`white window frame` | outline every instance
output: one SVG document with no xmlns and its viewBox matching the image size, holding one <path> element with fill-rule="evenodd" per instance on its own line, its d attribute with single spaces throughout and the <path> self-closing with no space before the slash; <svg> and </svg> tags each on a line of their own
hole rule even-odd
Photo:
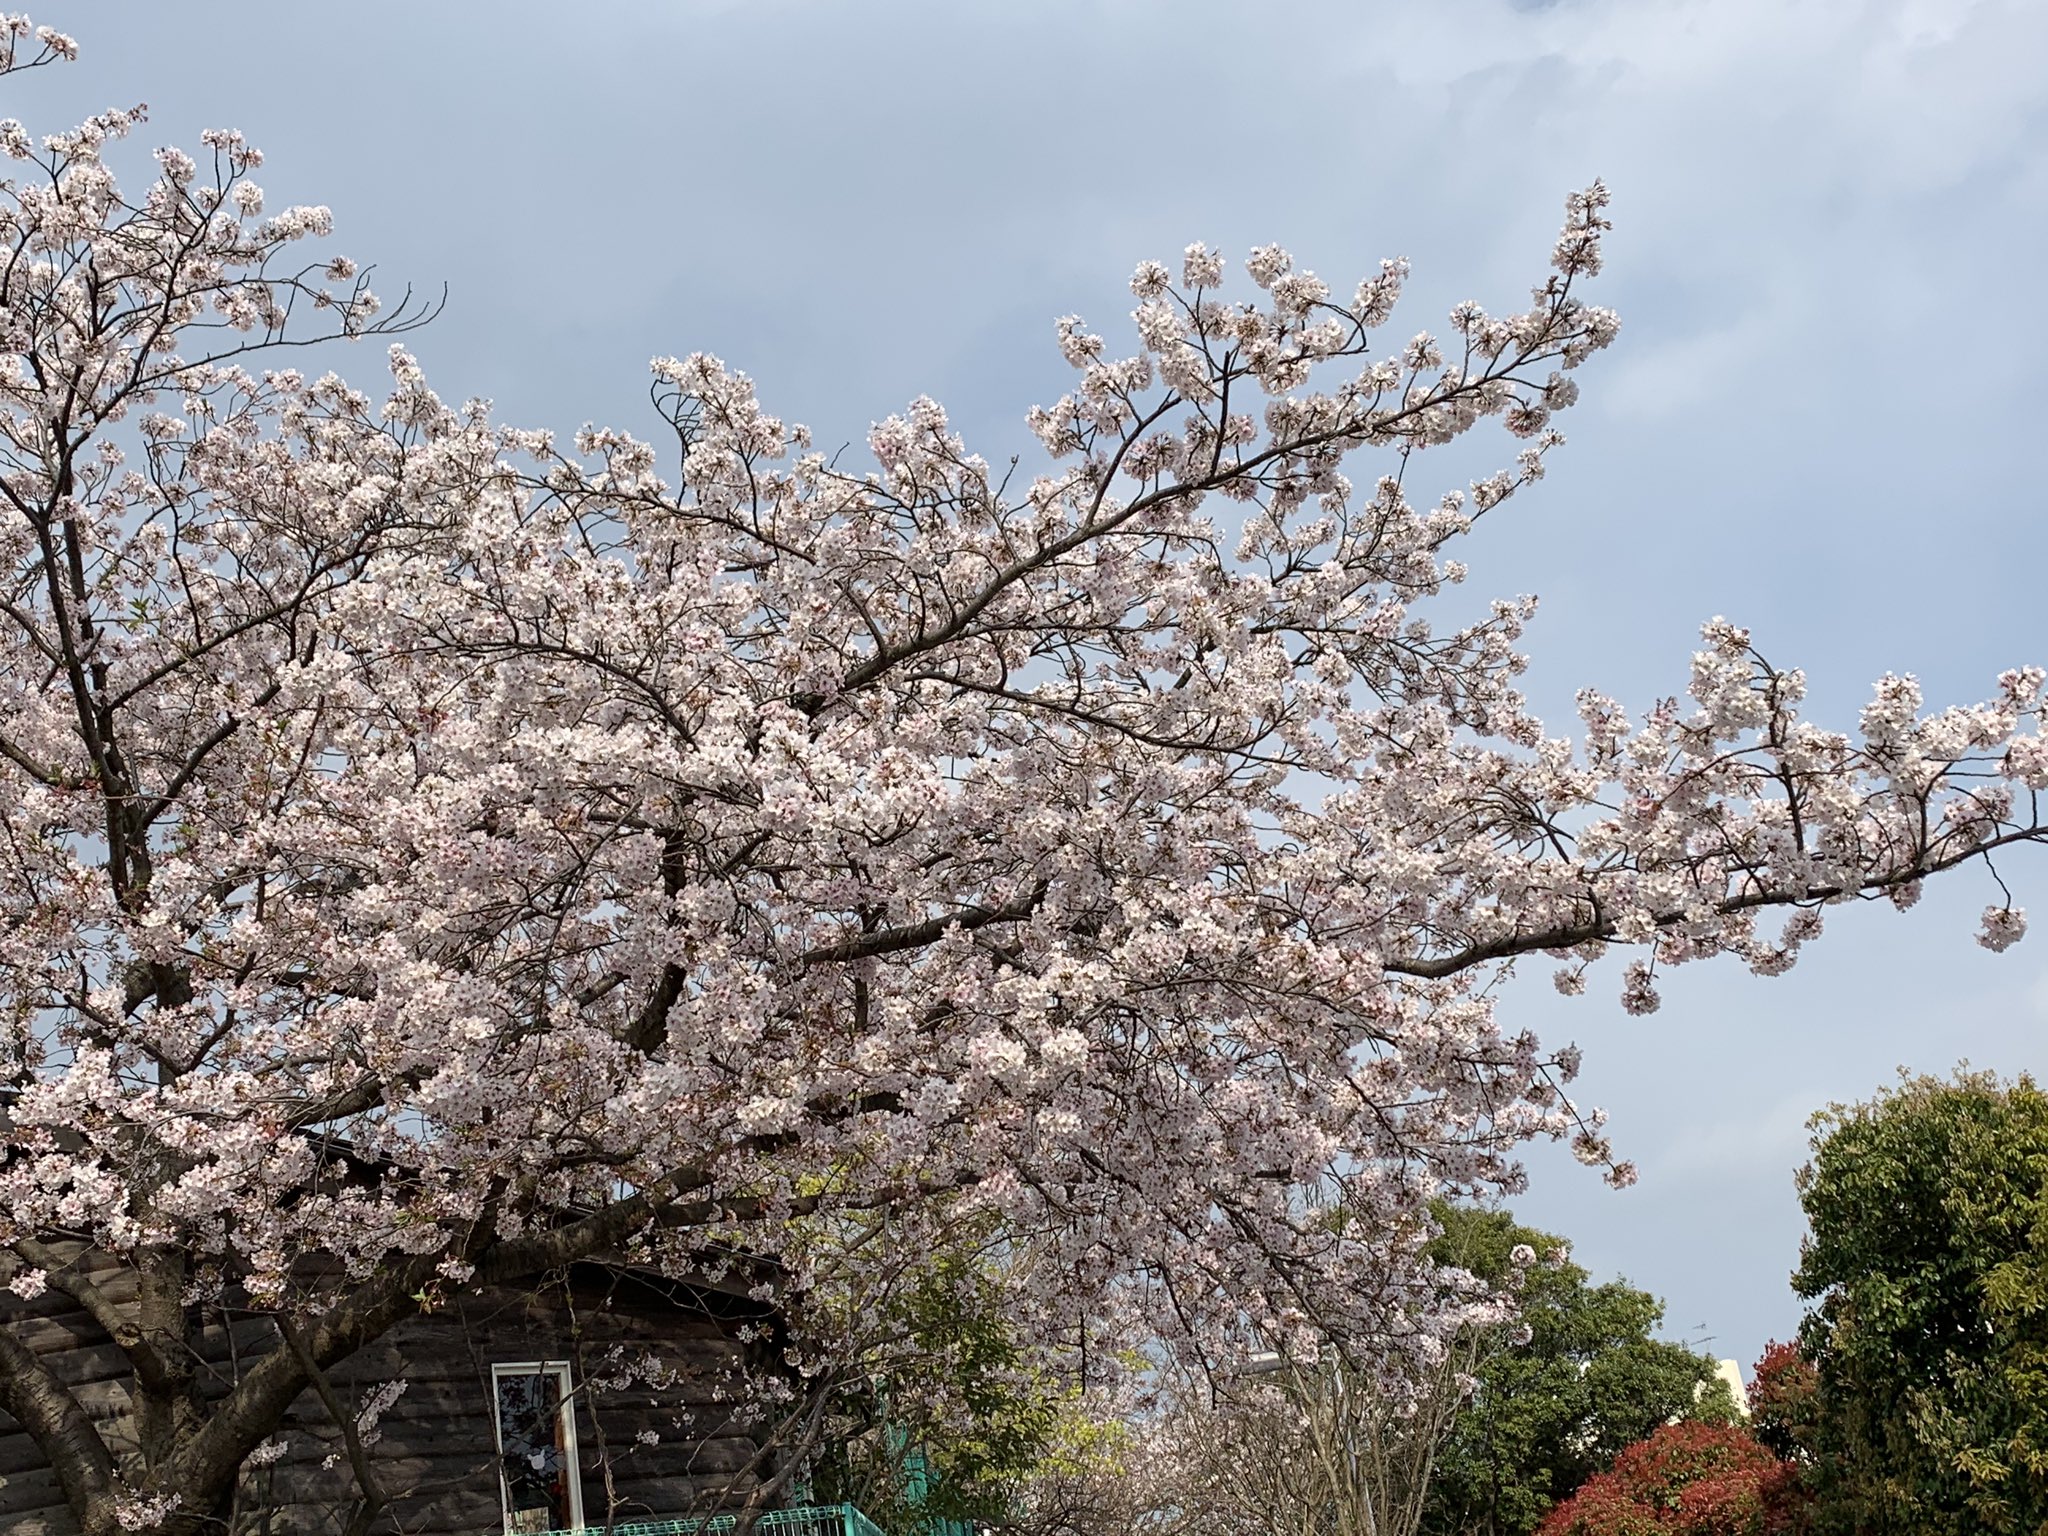
<svg viewBox="0 0 2048 1536">
<path fill-rule="evenodd" d="M 562 1445 L 565 1459 L 569 1500 L 568 1527 L 581 1530 L 584 1518 L 571 1362 L 556 1360 L 493 1363 L 491 1369 L 491 1398 L 490 1407 L 494 1444 L 497 1450 L 500 1491 L 501 1528 L 509 1534 L 511 1526 L 510 1490 L 503 1466 L 502 1422 L 498 1384 L 504 1376 L 554 1375 L 559 1388 Z"/>
</svg>

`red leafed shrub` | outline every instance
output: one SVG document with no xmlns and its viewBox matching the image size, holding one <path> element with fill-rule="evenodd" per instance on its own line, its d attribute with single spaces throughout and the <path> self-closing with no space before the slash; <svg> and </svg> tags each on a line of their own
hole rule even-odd
<svg viewBox="0 0 2048 1536">
<path fill-rule="evenodd" d="M 1791 1536 L 1805 1529 L 1805 1497 L 1793 1465 L 1776 1457 L 1747 1428 L 1688 1421 L 1667 1425 L 1620 1453 L 1611 1471 L 1596 1475 L 1546 1517 L 1536 1536 Z"/>
<path fill-rule="evenodd" d="M 1772 1342 L 1757 1362 L 1748 1394 L 1752 1429 L 1758 1441 L 1777 1456 L 1788 1459 L 1810 1454 L 1818 1410 L 1818 1379 L 1814 1366 L 1800 1354 L 1795 1343 Z"/>
</svg>

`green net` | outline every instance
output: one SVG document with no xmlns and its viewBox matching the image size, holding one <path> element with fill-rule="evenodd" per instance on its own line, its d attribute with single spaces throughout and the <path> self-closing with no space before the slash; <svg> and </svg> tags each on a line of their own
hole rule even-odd
<svg viewBox="0 0 2048 1536">
<path fill-rule="evenodd" d="M 753 1518 L 753 1530 L 766 1536 L 886 1536 L 883 1532 L 854 1505 L 809 1506 L 762 1512 Z M 731 1514 L 697 1518 L 644 1521 L 609 1525 L 589 1524 L 575 1530 L 549 1532 L 546 1536 L 720 1536 L 735 1529 L 739 1518 Z"/>
</svg>

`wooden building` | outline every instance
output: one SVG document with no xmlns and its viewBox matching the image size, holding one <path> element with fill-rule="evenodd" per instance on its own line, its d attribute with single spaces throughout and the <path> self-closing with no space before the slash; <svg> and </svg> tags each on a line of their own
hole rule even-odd
<svg viewBox="0 0 2048 1536">
<path fill-rule="evenodd" d="M 774 1309 L 733 1288 L 681 1283 L 619 1265 L 591 1263 L 525 1288 L 469 1294 L 409 1318 L 302 1394 L 282 1428 L 245 1470 L 231 1516 L 234 1536 L 341 1536 L 362 1504 L 362 1480 L 340 1421 L 359 1424 L 356 1452 L 387 1506 L 367 1527 L 374 1536 L 480 1536 L 700 1516 L 740 1499 L 774 1469 L 745 1406 L 747 1383 L 773 1368 L 780 1349 Z M 44 1359 L 90 1415 L 118 1459 L 137 1464 L 125 1355 L 102 1328 L 54 1288 L 26 1301 L 0 1286 L 0 1328 Z M 77 1530 L 55 1473 L 18 1422 L 0 1412 L 0 1529 L 7 1536 L 73 1536 Z M 224 1394 L 251 1361 L 282 1344 L 274 1322 L 255 1310 L 230 1307 L 194 1336 L 203 1396 Z M 88 1254 L 78 1260 L 116 1303 L 133 1303 L 134 1271 Z"/>
</svg>

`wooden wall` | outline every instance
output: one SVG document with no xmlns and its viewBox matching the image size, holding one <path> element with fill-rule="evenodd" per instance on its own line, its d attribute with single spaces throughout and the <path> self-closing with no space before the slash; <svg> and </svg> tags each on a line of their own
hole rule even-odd
<svg viewBox="0 0 2048 1536">
<path fill-rule="evenodd" d="M 377 1386 L 403 1379 L 407 1389 L 382 1415 L 367 1458 L 392 1505 L 372 1530 L 397 1536 L 481 1536 L 501 1530 L 491 1364 L 545 1359 L 571 1361 L 585 1519 L 590 1525 L 706 1513 L 751 1484 L 756 1441 L 736 1402 L 748 1373 L 764 1370 L 761 1309 L 739 1298 L 593 1265 L 543 1287 L 482 1293 L 406 1321 L 373 1346 L 328 1373 L 335 1397 L 352 1413 Z M 309 1388 L 286 1419 L 282 1459 L 245 1474 L 235 1513 L 238 1536 L 341 1536 L 358 1494 L 340 1434 L 320 1396 Z M 124 1355 L 86 1315 L 53 1290 L 28 1303 L 0 1288 L 0 1327 L 45 1358 L 94 1419 L 118 1459 L 136 1463 Z M 7 1536 L 77 1536 L 55 1476 L 20 1425 L 0 1412 L 0 1531 Z M 276 1345 L 274 1327 L 260 1316 L 230 1313 L 193 1336 L 210 1396 L 227 1391 L 242 1364 Z M 134 1275 L 108 1261 L 96 1267 L 113 1300 L 133 1299 Z M 629 1384 L 617 1380 L 628 1366 L 641 1368 Z"/>
</svg>

